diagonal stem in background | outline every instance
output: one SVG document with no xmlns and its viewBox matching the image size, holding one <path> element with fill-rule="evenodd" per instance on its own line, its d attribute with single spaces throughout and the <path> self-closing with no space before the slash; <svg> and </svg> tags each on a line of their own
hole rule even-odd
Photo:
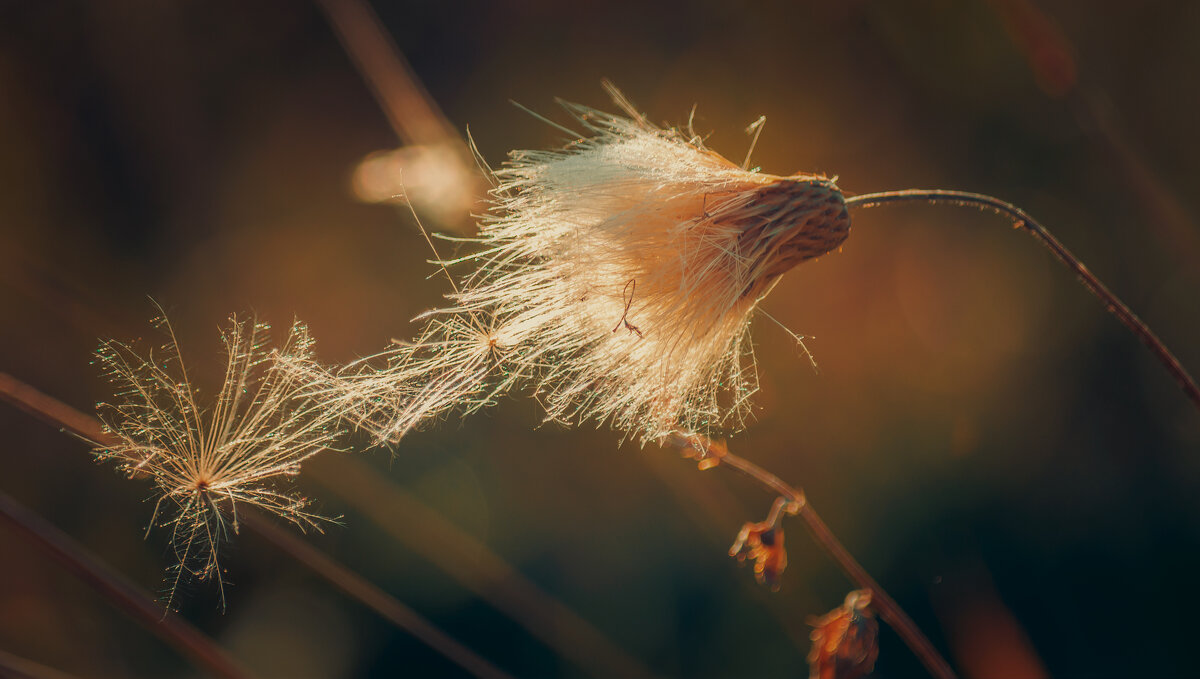
<svg viewBox="0 0 1200 679">
<path fill-rule="evenodd" d="M 393 129 L 403 142 L 410 145 L 455 143 L 465 152 L 466 148 L 457 132 L 445 117 L 383 27 L 371 6 L 362 0 L 316 0 L 329 22 L 342 46 L 373 94 Z"/>
<path fill-rule="evenodd" d="M 26 536 L 39 542 L 81 579 L 115 601 L 121 608 L 147 624 L 151 631 L 166 639 L 215 675 L 232 679 L 247 676 L 231 664 L 228 672 L 222 672 L 219 660 L 223 653 L 213 642 L 169 611 L 163 616 L 163 609 L 148 596 L 141 594 L 79 548 L 72 552 L 70 538 L 58 532 L 34 514 L 0 493 L 0 519 L 9 521 Z M 400 602 L 332 559 L 250 513 L 240 519 L 261 536 L 302 563 L 343 592 L 367 606 L 480 679 L 504 679 L 510 676 L 498 669 Z M 0 398 L 66 432 L 92 442 L 103 442 L 110 438 L 98 420 L 0 371 Z M 56 546 L 55 537 L 67 547 Z"/>
<path fill-rule="evenodd" d="M 502 612 L 548 646 L 583 669 L 598 676 L 629 678 L 652 676 L 652 672 L 638 660 L 624 651 L 586 620 L 525 577 L 484 544 L 449 521 L 408 492 L 383 479 L 367 465 L 355 459 L 343 457 L 335 465 L 324 463 L 318 458 L 306 466 L 306 475 L 337 494 L 394 538 L 435 565 L 466 588 Z"/>
<path fill-rule="evenodd" d="M 1149 212 L 1146 227 L 1157 235 L 1163 246 L 1171 251 L 1177 261 L 1186 266 L 1200 255 L 1200 231 L 1192 214 L 1135 138 L 1131 137 L 1112 98 L 1096 79 L 1090 77 L 1081 52 L 1051 12 L 1039 7 L 1038 0 L 990 0 L 990 4 L 1016 49 L 1026 61 L 1040 89 L 1052 100 L 1061 104 L 1076 117 L 1078 130 L 1086 138 L 1091 138 L 1110 155 L 1114 166 L 1125 173 L 1125 183 Z"/>
<path fill-rule="evenodd" d="M 1046 229 L 1021 208 L 992 196 L 964 191 L 914 189 L 866 194 L 845 198 L 847 207 L 862 209 L 897 203 L 923 203 L 962 206 L 994 211 L 1012 219 L 1015 227 L 1026 231 L 1053 253 L 1060 262 L 1075 273 L 1080 282 L 1100 300 L 1103 305 L 1151 351 L 1196 407 L 1200 410 L 1200 387 L 1172 352 L 1142 320 L 1098 279 L 1091 271 Z"/>
<path fill-rule="evenodd" d="M 0 677 L 16 679 L 82 679 L 77 675 L 71 674 L 16 655 L 0 649 Z"/>
<path fill-rule="evenodd" d="M 439 568 L 540 639 L 561 656 L 570 659 L 582 669 L 597 676 L 652 677 L 654 673 L 636 658 L 625 651 L 584 618 L 522 576 L 500 556 L 444 518 L 440 513 L 392 483 L 383 480 L 353 458 L 341 456 L 335 470 L 324 464 L 319 456 L 305 464 L 305 476 L 322 484 L 348 502 L 357 502 L 360 511 L 414 551 L 423 555 Z M 0 371 L 0 399 L 52 425 L 90 441 L 98 441 L 105 435 L 98 420 Z M 399 504 L 420 516 L 423 527 L 437 526 L 438 530 L 417 530 L 417 526 L 405 526 L 394 517 L 406 515 L 399 510 L 394 516 L 363 503 L 358 490 L 344 481 L 346 473 L 368 479 L 383 500 Z M 91 298 L 85 300 L 87 308 L 104 308 L 107 300 Z M 103 318 L 119 316 L 118 310 L 106 309 Z M 522 598 L 531 592 L 534 599 L 527 601 Z M 337 583 L 332 583 L 347 594 L 353 595 Z M 429 549 L 429 544 L 439 544 L 441 549 Z M 452 555 L 470 555 L 466 558 L 448 558 Z M 370 602 L 359 600 L 369 607 L 375 608 Z M 50 304 L 51 311 L 60 308 Z M 132 324 L 124 321 L 118 327 Z"/>
<path fill-rule="evenodd" d="M 412 206 L 414 197 L 422 210 L 429 210 L 446 228 L 466 234 L 474 232 L 475 224 L 471 217 L 475 204 L 491 189 L 482 173 L 475 171 L 477 163 L 486 166 L 474 148 L 445 116 L 383 25 L 370 3 L 365 0 L 314 0 L 325 16 L 334 34 L 403 145 L 401 149 L 369 154 L 354 171 L 354 192 L 361 199 L 370 202 L 398 202 Z M 415 175 L 414 195 L 410 197 L 406 179 Z"/>
<path fill-rule="evenodd" d="M 210 675 L 227 679 L 242 679 L 250 675 L 209 638 L 180 617 L 162 609 L 153 599 L 110 569 L 71 538 L 5 493 L 0 492 L 0 521 L 56 561 L 73 575 L 91 587 L 144 626 L 148 630 L 175 648 Z"/>
<path fill-rule="evenodd" d="M 307 543 L 251 511 L 244 510 L 239 514 L 242 523 L 329 582 L 350 597 L 363 603 L 400 628 L 406 631 L 472 675 L 481 679 L 513 679 L 511 675 L 499 669 L 468 647 L 451 637 L 418 613 L 357 574 Z"/>
</svg>

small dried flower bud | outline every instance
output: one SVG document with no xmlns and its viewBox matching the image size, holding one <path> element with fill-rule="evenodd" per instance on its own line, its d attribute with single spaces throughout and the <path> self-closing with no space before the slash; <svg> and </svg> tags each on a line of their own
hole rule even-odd
<svg viewBox="0 0 1200 679">
<path fill-rule="evenodd" d="M 865 676 L 872 671 L 878 655 L 878 624 L 870 608 L 871 594 L 868 590 L 857 590 L 849 593 L 842 605 L 819 619 L 809 621 L 815 628 L 810 637 L 814 644 L 807 658 L 810 665 L 810 679 L 857 679 Z"/>
<path fill-rule="evenodd" d="M 730 555 L 743 563 L 747 558 L 755 561 L 754 569 L 757 580 L 775 590 L 779 588 L 781 575 L 787 565 L 787 557 L 784 545 L 784 533 L 782 527 L 776 521 L 748 522 L 743 526 L 730 550 Z"/>
<path fill-rule="evenodd" d="M 762 260 L 764 264 L 760 277 L 747 287 L 744 296 L 757 297 L 780 276 L 804 261 L 818 257 L 839 247 L 849 237 L 850 219 L 844 197 L 839 188 L 828 179 L 800 174 L 778 180 L 758 190 L 751 202 L 738 211 L 729 213 L 724 219 L 741 227 L 739 245 L 747 257 Z"/>
</svg>

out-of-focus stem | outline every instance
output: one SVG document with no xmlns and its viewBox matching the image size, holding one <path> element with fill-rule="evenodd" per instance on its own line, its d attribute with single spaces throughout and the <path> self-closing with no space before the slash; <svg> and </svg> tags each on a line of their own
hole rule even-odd
<svg viewBox="0 0 1200 679">
<path fill-rule="evenodd" d="M 391 536 L 434 564 L 469 590 L 499 610 L 545 644 L 589 674 L 633 679 L 653 676 L 652 672 L 570 608 L 528 579 L 487 546 L 450 522 L 410 493 L 384 479 L 367 465 L 356 459 L 343 457 L 334 465 L 317 462 L 305 469 L 307 475 L 343 498 Z"/>
<path fill-rule="evenodd" d="M 10 653 L 0 650 L 0 676 L 15 679 L 79 679 L 79 677 Z"/>
<path fill-rule="evenodd" d="M 407 607 L 334 560 L 251 514 L 241 516 L 244 523 L 348 595 L 376 611 L 395 624 L 474 675 L 485 679 L 507 679 L 509 675 L 496 668 Z M 99 421 L 5 373 L 0 373 L 0 398 L 67 432 L 101 445 L 112 441 L 111 436 L 104 432 Z M 161 616 L 161 608 L 146 596 L 145 604 L 151 612 L 151 622 L 157 623 Z M 4 501 L 8 497 L 0 494 L 0 518 L 9 518 Z M 100 587 L 105 579 L 94 580 L 74 572 L 94 586 Z M 169 615 L 163 621 L 187 624 Z M 242 673 L 222 674 L 218 676 L 241 677 Z M 159 635 L 168 634 L 152 626 L 152 631 Z M 31 511 L 23 510 L 27 515 L 40 521 Z M 200 633 L 189 627 L 195 635 Z M 70 539 L 60 534 L 65 541 Z"/>
<path fill-rule="evenodd" d="M 452 142 L 462 145 L 461 137 L 445 118 L 383 28 L 372 8 L 361 0 L 315 0 L 328 18 L 343 47 L 368 85 L 398 136 L 407 144 L 441 144 Z"/>
<path fill-rule="evenodd" d="M 959 191 L 914 189 L 860 195 L 846 198 L 846 205 L 855 208 L 867 208 L 896 203 L 924 203 L 963 206 L 995 211 L 1012 219 L 1015 227 L 1025 230 L 1054 254 L 1058 260 L 1075 273 L 1080 282 L 1099 299 L 1102 304 L 1152 352 L 1196 407 L 1200 410 L 1200 387 L 1172 352 L 1140 318 L 1099 280 L 1091 271 L 1045 228 L 1022 209 L 1010 203 L 988 195 Z"/>
<path fill-rule="evenodd" d="M 355 190 L 359 197 L 372 202 L 402 200 L 411 205 L 405 176 L 415 178 L 413 198 L 427 209 L 431 209 L 443 226 L 464 233 L 473 233 L 472 205 L 488 191 L 483 175 L 474 171 L 476 160 L 473 149 L 446 117 L 388 34 L 374 10 L 366 0 L 314 0 L 326 16 L 341 45 L 372 93 L 396 134 L 407 148 L 385 154 L 373 154 L 361 163 L 355 173 Z"/>
<path fill-rule="evenodd" d="M 16 533 L 51 557 L 72 574 L 143 625 L 148 630 L 192 660 L 197 666 L 213 676 L 229 679 L 239 679 L 250 676 L 209 638 L 176 615 L 166 612 L 149 596 L 111 570 L 72 539 L 6 494 L 0 491 L 0 519 Z"/>
<path fill-rule="evenodd" d="M 469 648 L 448 635 L 424 617 L 362 577 L 288 532 L 283 530 L 251 511 L 242 510 L 241 517 L 243 524 L 349 596 L 369 607 L 400 628 L 406 631 L 472 675 L 481 679 L 512 679 L 511 675 L 501 670 Z"/>
<path fill-rule="evenodd" d="M 113 442 L 112 438 L 104 432 L 98 420 L 91 416 L 85 414 L 17 379 L 6 373 L 0 372 L 0 399 L 46 422 L 97 444 L 105 444 Z"/>
<path fill-rule="evenodd" d="M 1079 132 L 1098 141 L 1126 177 L 1125 184 L 1148 209 L 1147 230 L 1155 232 L 1177 261 L 1186 264 L 1195 261 L 1200 253 L 1200 234 L 1193 216 L 1135 139 L 1130 136 L 1109 94 L 1093 79 L 1089 78 L 1083 55 L 1072 43 L 1070 37 L 1050 11 L 1042 8 L 1036 0 L 989 0 L 1017 50 L 1025 59 L 1041 90 L 1050 98 L 1061 102 L 1075 115 Z"/>
</svg>

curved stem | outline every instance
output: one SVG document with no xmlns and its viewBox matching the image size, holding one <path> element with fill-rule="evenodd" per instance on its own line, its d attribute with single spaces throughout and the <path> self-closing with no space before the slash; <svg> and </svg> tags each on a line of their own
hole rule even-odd
<svg viewBox="0 0 1200 679">
<path fill-rule="evenodd" d="M 868 208 L 897 203 L 926 203 L 962 206 L 995 211 L 1012 219 L 1015 227 L 1025 230 L 1054 254 L 1057 259 L 1074 272 L 1082 284 L 1095 295 L 1115 317 L 1143 342 L 1169 373 L 1196 407 L 1200 410 L 1200 387 L 1176 357 L 1148 326 L 1113 293 L 1077 258 L 1046 229 L 1021 208 L 992 196 L 962 191 L 914 189 L 867 194 L 845 198 L 847 207 Z"/>
<path fill-rule="evenodd" d="M 715 466 L 728 466 L 742 473 L 788 501 L 784 510 L 803 519 L 813 539 L 839 566 L 847 577 L 860 588 L 871 592 L 872 603 L 882 619 L 891 626 L 935 679 L 954 679 L 956 675 L 954 671 L 916 624 L 899 605 L 865 570 L 838 539 L 808 502 L 803 490 L 789 484 L 773 473 L 746 459 L 731 453 L 723 443 L 691 436 L 676 439 L 676 444 L 695 451 L 703 469 Z"/>
</svg>

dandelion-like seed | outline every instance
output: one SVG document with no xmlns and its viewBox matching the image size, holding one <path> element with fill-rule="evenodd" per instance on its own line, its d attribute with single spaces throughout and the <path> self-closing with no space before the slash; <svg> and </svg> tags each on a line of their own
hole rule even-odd
<svg viewBox="0 0 1200 679">
<path fill-rule="evenodd" d="M 776 176 L 747 170 L 705 147 L 695 134 L 653 126 L 612 86 L 608 88 L 627 118 L 563 102 L 582 128 L 562 150 L 517 152 L 493 175 L 495 208 L 473 240 L 476 252 L 440 263 L 446 267 L 473 266 L 456 284 L 451 307 L 431 311 L 422 338 L 388 353 L 389 366 L 381 371 L 353 366 L 332 383 L 349 417 L 390 441 L 449 407 L 478 408 L 518 383 L 530 387 L 553 421 L 606 423 L 646 443 L 679 430 L 707 433 L 741 426 L 757 382 L 747 330 L 756 306 L 782 274 L 799 263 L 833 250 L 847 238 L 850 220 L 842 194 L 832 179 L 813 175 Z"/>
<path fill-rule="evenodd" d="M 169 570 L 167 604 L 170 608 L 180 582 L 190 575 L 200 580 L 216 579 L 223 607 L 225 602 L 224 580 L 219 559 L 219 546 L 238 531 L 238 504 L 250 506 L 279 516 L 302 528 L 320 528 L 321 517 L 308 511 L 308 500 L 280 487 L 280 480 L 298 475 L 302 461 L 330 447 L 339 432 L 330 423 L 327 410 L 303 394 L 305 384 L 299 372 L 282 369 L 312 360 L 312 342 L 305 326 L 298 322 L 292 325 L 286 343 L 278 350 L 267 349 L 269 325 L 233 318 L 222 335 L 228 356 L 224 381 L 212 404 L 203 409 L 182 360 L 170 322 L 163 316 L 154 321 L 169 337 L 165 345 L 143 358 L 131 346 L 112 340 L 102 342 L 96 355 L 106 375 L 117 388 L 116 401 L 97 406 L 110 439 L 100 443 L 94 452 L 99 460 L 113 460 L 132 477 L 147 476 L 154 481 L 157 500 L 147 531 L 156 526 L 169 527 L 177 563 Z"/>
</svg>

